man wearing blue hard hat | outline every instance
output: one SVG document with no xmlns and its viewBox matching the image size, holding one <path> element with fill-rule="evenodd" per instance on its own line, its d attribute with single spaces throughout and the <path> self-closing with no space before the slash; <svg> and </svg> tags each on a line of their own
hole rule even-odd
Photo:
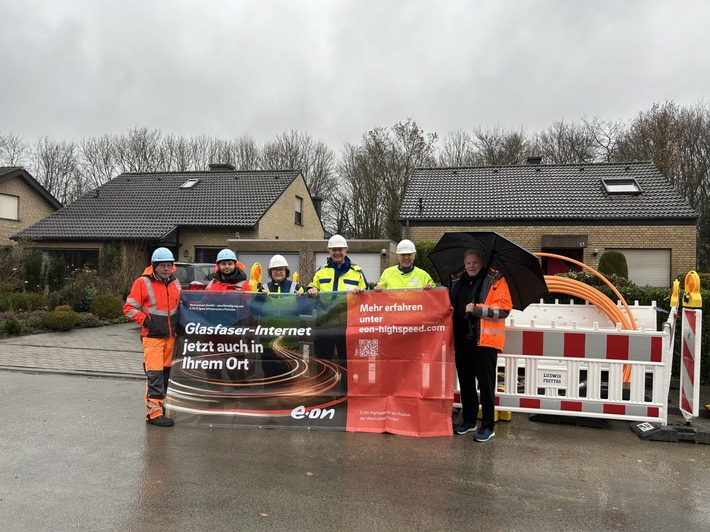
<svg viewBox="0 0 710 532">
<path fill-rule="evenodd" d="M 229 290 L 242 291 L 249 291 L 249 286 L 243 264 L 237 260 L 236 254 L 230 249 L 226 248 L 219 251 L 216 261 L 215 272 L 210 275 L 210 280 L 205 289 L 207 291 L 225 291 Z"/>
<path fill-rule="evenodd" d="M 142 276 L 135 280 L 123 308 L 125 315 L 141 326 L 141 339 L 144 351 L 144 368 L 146 375 L 146 422 L 154 426 L 169 427 L 174 424 L 173 420 L 165 415 L 164 405 L 178 325 L 178 317 L 181 289 L 180 283 L 173 274 L 175 260 L 171 251 L 164 247 L 159 247 L 152 253 L 150 266 L 145 269 Z"/>
</svg>

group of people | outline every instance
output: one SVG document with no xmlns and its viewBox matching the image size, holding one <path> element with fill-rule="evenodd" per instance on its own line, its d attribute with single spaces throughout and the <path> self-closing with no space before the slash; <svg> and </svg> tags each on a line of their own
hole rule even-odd
<svg viewBox="0 0 710 532">
<path fill-rule="evenodd" d="M 513 306 L 506 280 L 496 270 L 485 265 L 482 253 L 476 250 L 467 250 L 463 257 L 463 273 L 451 282 L 449 290 L 453 319 L 455 362 L 459 379 L 462 408 L 462 423 L 454 428 L 454 433 L 460 435 L 472 433 L 475 441 L 486 442 L 495 436 L 495 394 L 497 383 L 497 355 L 503 349 L 505 337 L 505 320 Z M 153 252 L 150 265 L 134 283 L 124 306 L 124 314 L 141 326 L 146 378 L 146 423 L 167 428 L 175 423 L 165 415 L 164 403 L 177 331 L 181 285 L 173 275 L 175 259 L 168 248 L 158 248 Z M 267 305 L 273 306 L 271 312 L 280 313 L 279 304 L 269 300 L 268 294 L 293 294 L 315 298 L 322 292 L 364 291 L 369 287 L 364 272 L 347 257 L 348 242 L 339 234 L 328 239 L 328 260 L 315 273 L 312 281 L 305 288 L 291 280 L 288 263 L 282 255 L 271 257 L 268 270 L 270 281 L 258 288 L 254 301 L 258 313 L 268 316 Z M 400 289 L 431 289 L 436 285 L 426 271 L 414 265 L 417 249 L 412 241 L 405 239 L 397 245 L 398 264 L 384 270 L 373 291 Z M 215 271 L 205 289 L 209 291 L 251 291 L 244 267 L 231 249 L 223 249 L 218 253 Z M 345 311 L 327 313 L 328 323 L 315 323 L 324 332 L 314 337 L 316 353 L 331 353 L 340 360 L 346 360 L 345 336 L 339 329 L 344 325 Z M 480 389 L 481 423 L 478 427 L 479 399 Z"/>
</svg>

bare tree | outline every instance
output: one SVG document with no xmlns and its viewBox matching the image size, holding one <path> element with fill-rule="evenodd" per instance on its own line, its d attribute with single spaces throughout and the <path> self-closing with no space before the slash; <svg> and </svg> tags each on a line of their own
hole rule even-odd
<svg viewBox="0 0 710 532">
<path fill-rule="evenodd" d="M 82 139 L 80 146 L 79 168 L 84 182 L 90 189 L 97 188 L 107 182 L 119 173 L 115 154 L 115 138 L 109 135 L 104 135 L 97 138 Z"/>
<path fill-rule="evenodd" d="M 205 135 L 201 135 L 196 137 L 192 137 L 189 142 L 192 164 L 192 170 L 207 170 L 211 162 L 215 162 L 210 159 L 212 150 L 211 149 L 212 138 Z"/>
<path fill-rule="evenodd" d="M 261 164 L 263 169 L 290 169 L 302 171 L 312 196 L 326 197 L 333 188 L 335 181 L 335 154 L 323 142 L 314 140 L 306 133 L 293 130 L 275 136 L 273 140 L 266 143 L 262 150 Z"/>
<path fill-rule="evenodd" d="M 668 101 L 663 104 L 654 104 L 650 110 L 641 112 L 630 124 L 628 130 L 619 138 L 616 160 L 623 161 L 651 160 L 664 176 L 675 183 L 678 174 L 678 170 L 681 153 L 680 148 L 680 109 L 674 102 Z"/>
<path fill-rule="evenodd" d="M 232 140 L 230 149 L 233 162 L 236 169 L 241 170 L 256 170 L 260 168 L 261 152 L 255 140 L 250 135 L 244 135 Z"/>
<path fill-rule="evenodd" d="M 584 117 L 582 119 L 582 123 L 593 140 L 596 152 L 595 159 L 602 162 L 611 162 L 615 159 L 619 140 L 625 129 L 625 125 L 623 121 L 604 120 L 596 116 L 591 119 Z"/>
<path fill-rule="evenodd" d="M 76 143 L 68 141 L 55 141 L 49 137 L 40 137 L 31 149 L 32 155 L 32 174 L 45 189 L 61 202 L 65 204 L 71 202 L 85 192 L 86 188 L 78 168 L 78 157 Z"/>
<path fill-rule="evenodd" d="M 195 169 L 194 164 L 194 153 L 191 147 L 191 140 L 181 135 L 174 135 L 170 134 L 163 137 L 162 142 L 163 146 L 161 151 L 164 155 L 164 159 L 166 164 L 165 170 L 180 172 L 187 172 Z"/>
<path fill-rule="evenodd" d="M 166 170 L 168 166 L 160 130 L 150 129 L 143 127 L 130 130 L 116 139 L 116 159 L 118 168 L 124 172 L 156 172 Z"/>
<path fill-rule="evenodd" d="M 649 110 L 641 112 L 631 123 L 629 127 L 620 138 L 615 158 L 620 161 L 651 160 L 661 173 L 674 184 L 676 188 L 699 214 L 698 253 L 698 261 L 700 269 L 704 270 L 710 267 L 710 110 L 706 104 L 701 103 L 688 107 L 681 107 L 670 100 L 662 104 L 656 103 Z"/>
<path fill-rule="evenodd" d="M 343 178 L 344 205 L 349 205 L 351 211 L 348 225 L 352 225 L 352 237 L 376 239 L 382 238 L 385 212 L 382 199 L 383 195 L 381 181 L 382 168 L 377 157 L 373 157 L 371 151 L 373 146 L 368 147 L 345 144 L 340 169 Z M 338 221 L 341 227 L 346 225 L 346 219 L 339 217 Z"/>
<path fill-rule="evenodd" d="M 592 162 L 595 157 L 595 141 L 583 124 L 567 123 L 562 120 L 554 122 L 550 127 L 535 135 L 532 145 L 533 154 L 542 156 L 544 162 L 554 164 L 579 163 Z"/>
<path fill-rule="evenodd" d="M 418 166 L 435 164 L 434 147 L 437 138 L 436 134 L 426 134 L 412 119 L 397 123 L 389 129 L 377 128 L 365 134 L 360 145 L 346 145 L 340 168 L 340 175 L 352 204 L 352 221 L 354 236 L 361 238 L 389 238 L 397 241 L 401 235 L 398 219 L 403 194 L 407 187 L 412 170 Z"/>
<path fill-rule="evenodd" d="M 450 132 L 442 142 L 441 148 L 439 151 L 438 161 L 440 166 L 449 166 L 453 167 L 470 166 L 478 164 L 473 139 L 469 133 L 461 130 Z"/>
<path fill-rule="evenodd" d="M 0 135 L 0 165 L 13 167 L 18 166 L 23 166 L 26 160 L 29 151 L 27 143 L 19 136 L 12 133 L 5 135 Z"/>
<path fill-rule="evenodd" d="M 524 161 L 530 153 L 529 142 L 523 130 L 518 131 L 504 130 L 499 127 L 489 129 L 484 129 L 478 128 L 474 130 L 473 142 L 476 152 L 476 157 L 480 164 L 485 165 L 507 165 L 518 164 Z"/>
</svg>

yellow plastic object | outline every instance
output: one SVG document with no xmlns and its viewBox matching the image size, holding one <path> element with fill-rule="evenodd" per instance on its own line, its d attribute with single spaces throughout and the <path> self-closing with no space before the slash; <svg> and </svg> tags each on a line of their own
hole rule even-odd
<svg viewBox="0 0 710 532">
<path fill-rule="evenodd" d="M 679 280 L 675 279 L 673 283 L 673 288 L 670 303 L 671 307 L 678 307 L 679 303 Z"/>
<path fill-rule="evenodd" d="M 295 272 L 292 277 L 292 282 L 298 284 L 299 282 L 299 273 L 297 272 Z"/>
<path fill-rule="evenodd" d="M 702 298 L 700 292 L 700 281 L 699 276 L 696 271 L 691 271 L 685 276 L 683 303 L 685 307 L 698 308 L 702 308 Z"/>
<path fill-rule="evenodd" d="M 262 267 L 259 262 L 255 262 L 252 266 L 250 272 L 250 277 L 248 282 L 250 287 L 250 291 L 255 292 L 257 291 L 262 275 Z"/>
</svg>

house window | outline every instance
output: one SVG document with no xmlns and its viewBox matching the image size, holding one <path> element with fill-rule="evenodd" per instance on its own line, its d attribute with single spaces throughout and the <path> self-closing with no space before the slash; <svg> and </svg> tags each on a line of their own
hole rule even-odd
<svg viewBox="0 0 710 532">
<path fill-rule="evenodd" d="M 220 250 L 224 248 L 199 247 L 195 247 L 195 262 L 202 263 L 214 263 Z"/>
<path fill-rule="evenodd" d="M 0 194 L 0 218 L 6 219 L 17 220 L 19 219 L 19 197 L 5 194 Z"/>
<path fill-rule="evenodd" d="M 193 178 L 189 179 L 178 188 L 184 189 L 188 189 L 193 187 L 201 180 L 198 178 Z"/>
<path fill-rule="evenodd" d="M 99 249 L 64 249 L 60 250 L 54 249 L 43 250 L 56 259 L 63 258 L 65 261 L 69 270 L 70 271 L 86 269 L 94 271 L 98 269 L 99 259 Z"/>
<path fill-rule="evenodd" d="M 299 225 L 303 225 L 302 218 L 303 198 L 296 196 L 295 199 L 295 224 Z"/>
<path fill-rule="evenodd" d="M 642 191 L 637 181 L 632 178 L 626 179 L 601 179 L 608 194 L 623 194 L 636 195 L 641 194 Z"/>
</svg>

